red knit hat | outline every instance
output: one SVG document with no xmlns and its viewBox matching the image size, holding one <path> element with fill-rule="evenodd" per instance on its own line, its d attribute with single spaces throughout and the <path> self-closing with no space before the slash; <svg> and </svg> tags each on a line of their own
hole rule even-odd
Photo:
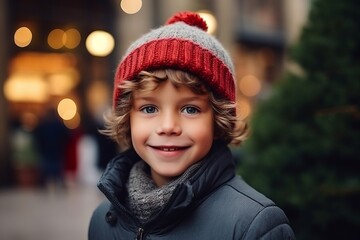
<svg viewBox="0 0 360 240">
<path fill-rule="evenodd" d="M 188 72 L 196 76 L 214 91 L 218 95 L 235 103 L 235 85 L 233 65 L 230 57 L 218 40 L 206 33 L 207 27 L 206 23 L 198 14 L 190 12 L 183 12 L 175 15 L 168 20 L 166 25 L 151 31 L 134 42 L 129 48 L 123 57 L 117 69 L 114 82 L 114 86 L 113 103 L 115 107 L 120 96 L 120 89 L 117 87 L 125 80 L 129 80 L 134 79 L 142 70 L 149 71 L 168 68 L 176 69 Z"/>
</svg>

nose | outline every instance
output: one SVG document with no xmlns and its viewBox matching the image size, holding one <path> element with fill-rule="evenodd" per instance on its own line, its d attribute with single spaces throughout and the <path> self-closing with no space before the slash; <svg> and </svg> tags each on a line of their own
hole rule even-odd
<svg viewBox="0 0 360 240">
<path fill-rule="evenodd" d="M 176 136 L 181 134 L 182 130 L 179 117 L 176 113 L 170 112 L 165 112 L 161 114 L 161 118 L 159 120 L 159 125 L 157 130 L 157 134 L 162 135 L 172 135 Z"/>
</svg>

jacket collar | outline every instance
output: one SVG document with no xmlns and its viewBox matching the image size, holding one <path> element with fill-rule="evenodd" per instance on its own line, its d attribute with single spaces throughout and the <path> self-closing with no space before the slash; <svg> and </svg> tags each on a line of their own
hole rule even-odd
<svg viewBox="0 0 360 240">
<path fill-rule="evenodd" d="M 156 229 L 163 230 L 176 225 L 176 222 L 181 220 L 181 216 L 190 211 L 203 201 L 212 191 L 231 179 L 235 176 L 235 166 L 231 152 L 225 143 L 215 141 L 210 151 L 202 161 L 201 165 L 194 174 L 188 181 L 181 184 L 176 188 L 165 209 L 163 209 L 161 219 L 157 225 Z M 173 225 L 169 225 L 169 223 L 173 223 Z"/>
<path fill-rule="evenodd" d="M 185 209 L 194 207 L 204 199 L 209 193 L 235 176 L 235 167 L 232 155 L 230 150 L 225 143 L 218 141 L 214 141 L 213 145 L 207 156 L 203 159 L 199 168 L 189 180 L 177 186 L 169 202 L 159 214 L 161 217 L 159 222 L 155 225 L 161 228 L 168 226 L 169 222 L 173 222 L 186 212 Z M 134 150 L 131 149 L 120 154 L 110 161 L 98 183 L 99 188 L 114 206 L 117 210 L 127 211 L 122 204 L 121 196 L 125 196 L 126 188 L 126 184 L 130 170 L 135 163 L 141 160 Z M 155 217 L 154 221 L 160 218 Z"/>
</svg>

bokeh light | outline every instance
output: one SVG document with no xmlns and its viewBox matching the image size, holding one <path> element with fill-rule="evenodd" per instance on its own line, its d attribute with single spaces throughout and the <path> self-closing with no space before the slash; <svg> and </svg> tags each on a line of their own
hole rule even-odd
<svg viewBox="0 0 360 240">
<path fill-rule="evenodd" d="M 51 31 L 48 36 L 48 43 L 51 48 L 55 49 L 59 49 L 63 47 L 64 45 L 64 39 L 65 31 L 61 29 L 55 29 Z"/>
<path fill-rule="evenodd" d="M 81 122 L 81 120 L 80 116 L 78 112 L 76 112 L 75 116 L 72 118 L 68 120 L 63 120 L 65 126 L 69 129 L 75 129 L 79 127 Z"/>
<path fill-rule="evenodd" d="M 86 47 L 90 54 L 94 55 L 95 56 L 103 57 L 109 55 L 112 51 L 114 49 L 115 43 L 113 36 L 110 33 L 103 31 L 98 30 L 93 32 L 87 37 L 86 42 Z"/>
<path fill-rule="evenodd" d="M 43 102 L 47 100 L 48 96 L 47 85 L 42 76 L 37 74 L 24 74 L 18 73 L 10 76 L 6 81 L 4 87 L 4 94 L 7 99 L 11 101 L 22 102 Z"/>
<path fill-rule="evenodd" d="M 134 14 L 138 12 L 142 7 L 142 1 L 140 0 L 121 0 L 120 5 L 121 8 L 125 13 L 130 14 Z"/>
<path fill-rule="evenodd" d="M 60 71 L 50 74 L 47 75 L 48 85 L 48 90 L 50 94 L 60 96 L 65 95 L 71 91 L 78 83 L 80 80 L 79 72 L 75 69 L 71 68 L 69 69 L 65 69 L 62 71 Z"/>
<path fill-rule="evenodd" d="M 77 47 L 80 43 L 81 39 L 81 35 L 79 31 L 77 29 L 73 28 L 66 30 L 63 36 L 63 43 L 65 47 L 69 49 L 73 49 Z"/>
<path fill-rule="evenodd" d="M 57 109 L 59 116 L 64 120 L 70 120 L 74 118 L 76 116 L 77 112 L 77 106 L 75 102 L 72 99 L 68 98 L 63 98 L 59 103 Z"/>
<path fill-rule="evenodd" d="M 246 96 L 251 97 L 255 96 L 260 92 L 261 88 L 261 83 L 259 79 L 252 75 L 246 75 L 240 79 L 239 86 L 239 88 L 242 94 L 243 94 Z"/>
<path fill-rule="evenodd" d="M 25 47 L 29 45 L 31 43 L 32 39 L 32 33 L 30 29 L 26 27 L 19 27 L 21 28 L 17 29 L 14 35 L 14 43 L 19 47 Z"/>
<path fill-rule="evenodd" d="M 217 21 L 213 14 L 208 11 L 203 10 L 198 12 L 198 14 L 204 19 L 207 24 L 208 28 L 207 32 L 210 34 L 214 34 L 216 32 L 217 26 Z"/>
</svg>

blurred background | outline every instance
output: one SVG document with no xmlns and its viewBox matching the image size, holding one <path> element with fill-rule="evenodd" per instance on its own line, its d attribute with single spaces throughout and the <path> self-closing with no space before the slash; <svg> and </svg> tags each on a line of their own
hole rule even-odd
<svg viewBox="0 0 360 240">
<path fill-rule="evenodd" d="M 360 223 L 359 208 L 360 197 L 359 162 L 359 126 L 360 58 L 358 25 L 360 4 L 354 0 L 341 1 L 331 0 L 154 0 L 31 0 L 0 0 L 0 145 L 0 239 L 86 239 L 89 220 L 93 209 L 103 198 L 96 188 L 96 183 L 107 162 L 121 149 L 97 132 L 103 125 L 102 115 L 111 108 L 113 76 L 122 55 L 131 42 L 152 28 L 160 26 L 175 12 L 186 10 L 199 12 L 208 23 L 209 33 L 217 37 L 231 54 L 235 64 L 238 93 L 238 116 L 250 125 L 252 135 L 244 145 L 233 149 L 238 165 L 239 173 L 253 186 L 274 200 L 286 212 L 299 239 L 358 239 Z"/>
</svg>

